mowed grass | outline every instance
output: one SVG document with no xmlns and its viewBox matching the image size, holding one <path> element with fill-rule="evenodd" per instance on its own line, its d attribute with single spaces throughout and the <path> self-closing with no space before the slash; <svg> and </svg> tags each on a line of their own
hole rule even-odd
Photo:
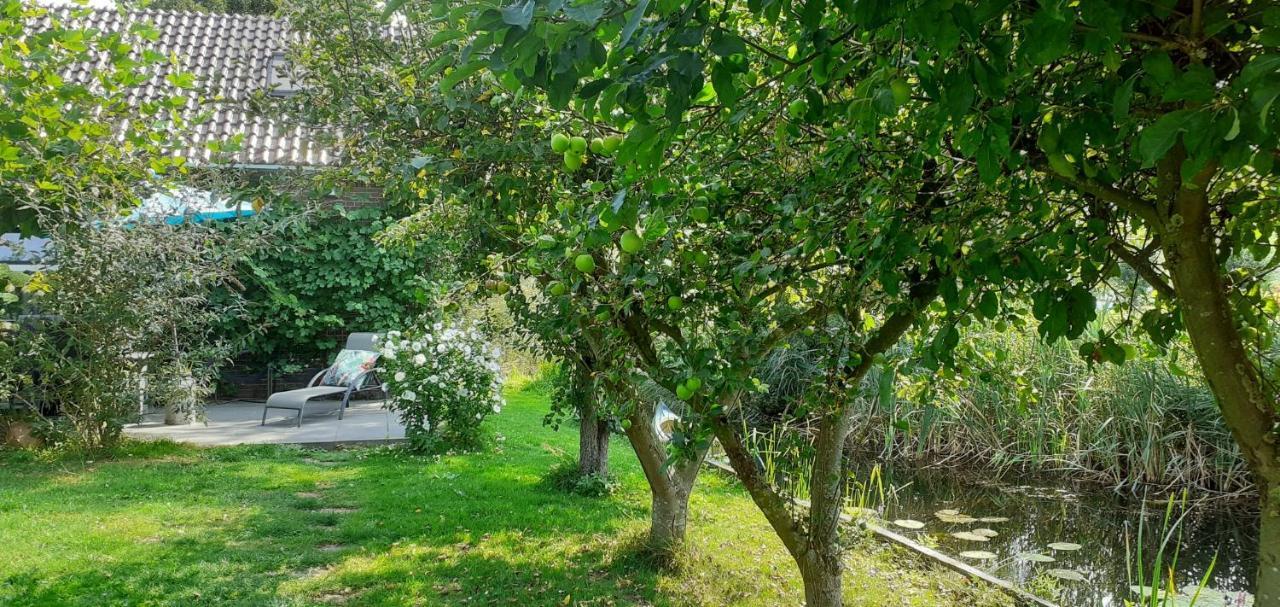
<svg viewBox="0 0 1280 607">
<path fill-rule="evenodd" d="M 553 431 L 540 424 L 548 404 L 544 394 L 531 390 L 511 394 L 505 411 L 491 419 L 498 439 L 490 452 L 433 458 L 407 456 L 394 448 L 324 451 L 265 446 L 198 449 L 163 443 L 127 445 L 109 461 L 80 461 L 0 452 L 0 605 L 234 605 L 257 606 L 348 605 L 801 605 L 801 586 L 791 561 L 745 493 L 729 478 L 709 472 L 700 478 L 692 503 L 689 546 L 672 569 L 658 567 L 638 549 L 648 522 L 648 493 L 640 470 L 625 441 L 612 444 L 612 465 L 622 479 L 622 490 L 610 498 L 594 499 L 561 494 L 539 483 L 544 471 L 576 448 L 572 430 Z M 1009 605 L 1003 595 L 868 538 L 853 538 L 846 581 L 848 605 Z"/>
</svg>

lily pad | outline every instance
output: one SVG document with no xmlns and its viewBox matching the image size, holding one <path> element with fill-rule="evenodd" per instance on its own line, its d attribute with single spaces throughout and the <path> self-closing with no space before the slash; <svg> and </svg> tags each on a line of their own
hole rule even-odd
<svg viewBox="0 0 1280 607">
<path fill-rule="evenodd" d="M 998 523 L 1002 523 L 1011 520 L 1007 517 L 997 516 L 990 516 L 988 517 L 980 517 L 978 520 L 979 522 L 991 524 Z"/>
<path fill-rule="evenodd" d="M 935 512 L 935 516 L 940 518 L 945 517 L 952 517 L 960 515 L 960 511 L 952 509 L 944 509 Z"/>
<path fill-rule="evenodd" d="M 1129 587 L 1144 603 L 1149 602 L 1152 595 L 1157 595 L 1162 607 L 1167 603 L 1168 607 L 1203 607 L 1252 607 L 1254 603 L 1254 597 L 1245 591 L 1225 592 L 1210 588 L 1197 589 L 1196 584 L 1188 584 L 1177 593 L 1170 595 L 1167 591 L 1157 590 L 1150 587 L 1133 585 Z"/>
<path fill-rule="evenodd" d="M 982 542 L 986 542 L 990 539 L 984 536 L 975 534 L 967 531 L 962 531 L 949 534 L 955 538 L 969 541 Z"/>
<path fill-rule="evenodd" d="M 997 554 L 987 551 L 964 551 L 959 553 L 960 556 L 965 558 L 977 560 L 993 560 L 997 558 Z"/>
<path fill-rule="evenodd" d="M 966 514 L 958 514 L 956 515 L 936 515 L 938 519 L 944 522 L 954 524 L 971 524 L 978 520 Z"/>
<path fill-rule="evenodd" d="M 893 525 L 907 529 L 917 530 L 924 527 L 925 523 L 916 520 L 906 519 L 898 519 L 893 521 Z"/>
<path fill-rule="evenodd" d="M 1058 551 L 1076 551 L 1081 549 L 1083 545 L 1069 542 L 1055 542 L 1048 545 L 1049 548 Z"/>
<path fill-rule="evenodd" d="M 1051 563 L 1056 561 L 1055 557 L 1033 552 L 1026 552 L 1017 556 L 1018 560 L 1022 561 L 1042 563 Z"/>
<path fill-rule="evenodd" d="M 1064 580 L 1082 582 L 1087 580 L 1084 575 L 1077 571 L 1069 569 L 1051 569 L 1046 572 L 1056 578 Z"/>
<path fill-rule="evenodd" d="M 998 532 L 988 528 L 978 528 L 971 531 L 974 535 L 980 535 L 989 538 L 993 538 L 999 536 Z"/>
</svg>

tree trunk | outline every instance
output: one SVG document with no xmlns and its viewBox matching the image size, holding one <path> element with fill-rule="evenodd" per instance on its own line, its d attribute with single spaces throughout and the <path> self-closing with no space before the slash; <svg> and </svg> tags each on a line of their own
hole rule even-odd
<svg viewBox="0 0 1280 607">
<path fill-rule="evenodd" d="M 1262 507 L 1259 549 L 1259 568 L 1257 574 L 1257 606 L 1280 605 L 1280 481 L 1273 481 L 1269 483 L 1259 483 L 1262 491 Z"/>
<path fill-rule="evenodd" d="M 689 492 L 674 488 L 670 491 L 652 491 L 652 508 L 649 544 L 658 554 L 670 554 L 677 550 L 684 541 L 687 528 Z"/>
<path fill-rule="evenodd" d="M 693 460 L 684 460 L 668 463 L 666 448 L 654 430 L 653 423 L 654 407 L 646 402 L 637 405 L 628 417 L 629 423 L 626 434 L 640 462 L 650 488 L 652 505 L 651 523 L 649 542 L 651 549 L 659 555 L 668 555 L 677 550 L 684 541 L 687 525 L 689 498 L 707 451 L 702 449 Z"/>
<path fill-rule="evenodd" d="M 843 564 L 838 554 L 823 556 L 816 552 L 811 552 L 798 561 L 805 592 L 805 606 L 810 607 L 841 607 L 843 598 L 842 589 L 842 580 Z"/>
<path fill-rule="evenodd" d="M 608 470 L 609 426 L 607 422 L 599 417 L 594 392 L 588 393 L 584 390 L 583 399 L 580 403 L 579 454 L 578 460 L 579 466 L 579 474 L 583 476 L 594 475 L 606 475 Z"/>
<path fill-rule="evenodd" d="M 1259 488 L 1263 508 L 1259 568 L 1256 579 L 1260 605 L 1280 605 L 1280 521 L 1280 501 L 1275 494 L 1280 483 L 1280 454 L 1276 446 L 1277 414 L 1275 401 L 1268 396 L 1255 361 L 1251 358 L 1236 324 L 1236 316 L 1223 277 L 1226 271 L 1216 257 L 1217 234 L 1211 219 L 1207 185 L 1212 174 L 1211 166 L 1189 184 L 1182 183 L 1180 171 L 1183 158 L 1181 148 L 1176 146 L 1160 167 L 1162 198 L 1169 213 L 1160 226 L 1164 263 L 1180 306 L 1184 325 L 1203 372 L 1227 426 L 1235 438 Z"/>
</svg>

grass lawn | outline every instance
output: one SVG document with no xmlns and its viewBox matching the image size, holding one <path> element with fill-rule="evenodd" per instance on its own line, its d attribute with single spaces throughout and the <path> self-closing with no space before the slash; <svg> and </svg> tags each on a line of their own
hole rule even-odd
<svg viewBox="0 0 1280 607">
<path fill-rule="evenodd" d="M 491 419 L 500 441 L 492 452 L 435 458 L 410 457 L 388 448 L 328 452 L 269 446 L 198 449 L 168 444 L 129 444 L 111 461 L 45 460 L 26 453 L 0 453 L 0 605 L 251 605 L 799 605 L 803 598 L 793 564 L 745 493 L 730 479 L 710 472 L 701 476 L 693 499 L 689 549 L 673 571 L 658 569 L 635 549 L 647 526 L 648 494 L 640 469 L 625 441 L 612 444 L 613 466 L 622 478 L 622 490 L 611 498 L 595 499 L 560 494 L 539 484 L 542 472 L 576 448 L 573 431 L 554 432 L 540 425 L 547 397 L 533 390 L 511 394 L 505 412 Z M 850 551 L 846 585 L 849 605 L 974 606 L 1011 604 L 1002 595 L 870 539 L 858 539 Z"/>
</svg>

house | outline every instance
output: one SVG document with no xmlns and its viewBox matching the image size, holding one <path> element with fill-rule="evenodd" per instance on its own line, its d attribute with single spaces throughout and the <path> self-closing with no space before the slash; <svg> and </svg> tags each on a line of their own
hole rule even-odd
<svg viewBox="0 0 1280 607">
<path fill-rule="evenodd" d="M 147 83 L 134 89 L 131 101 L 138 103 L 167 99 L 175 90 L 167 78 L 173 71 L 194 75 L 194 88 L 184 112 L 188 117 L 197 117 L 180 153 L 190 165 L 219 169 L 219 174 L 247 182 L 275 174 L 312 171 L 337 164 L 338 160 L 323 143 L 323 134 L 258 109 L 273 99 L 297 94 L 300 86 L 288 61 L 287 46 L 293 36 L 286 20 L 277 17 L 161 10 L 126 10 L 111 6 L 50 5 L 43 19 L 56 19 L 69 26 L 92 28 L 105 32 L 126 32 L 136 23 L 150 24 L 159 34 L 152 40 L 133 39 L 138 52 L 152 51 L 173 59 L 175 66 L 160 65 Z M 148 198 L 135 214 L 176 218 L 231 218 L 255 212 L 249 204 L 230 209 L 216 191 L 202 190 L 194 183 Z M 273 377 L 263 368 L 231 368 L 224 376 L 242 388 L 238 396 L 260 396 L 273 389 L 286 389 L 311 377 L 307 368 L 285 378 Z M 43 242 L 36 238 L 0 244 L 0 254 L 26 270 L 41 269 Z M 325 200 L 349 208 L 381 205 L 381 191 L 377 187 L 351 186 Z M 339 344 L 347 331 L 370 329 L 364 326 L 334 327 L 334 341 Z M 66 78 L 85 80 L 91 76 L 88 65 L 68 73 Z"/>
</svg>

